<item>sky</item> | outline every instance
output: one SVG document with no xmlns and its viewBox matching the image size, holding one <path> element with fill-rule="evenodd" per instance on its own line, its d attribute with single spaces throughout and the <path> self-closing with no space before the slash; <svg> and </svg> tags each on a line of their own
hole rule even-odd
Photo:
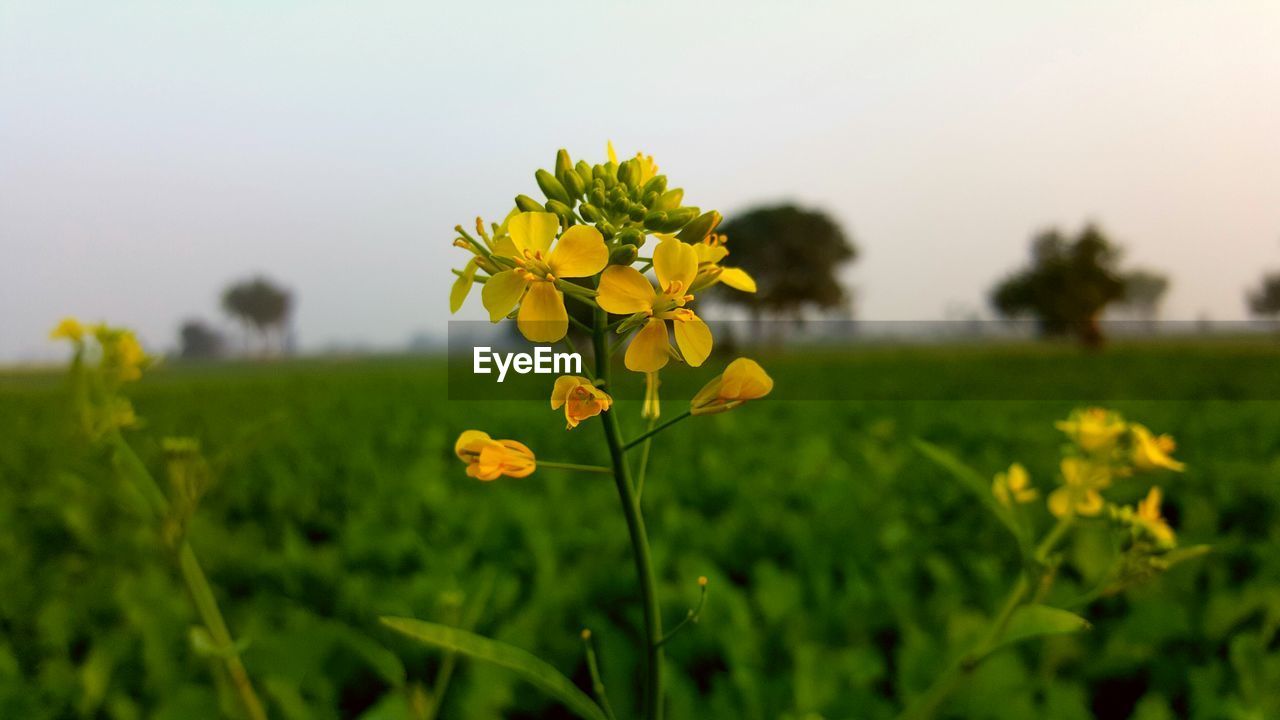
<svg viewBox="0 0 1280 720">
<path fill-rule="evenodd" d="M 558 147 L 596 163 L 611 138 L 622 153 L 649 152 L 691 203 L 732 214 L 759 202 L 793 201 L 831 213 L 855 240 L 863 255 L 844 271 L 862 319 L 939 320 L 959 310 L 984 310 L 991 283 L 1025 261 L 1030 235 L 1050 225 L 1072 230 L 1093 219 L 1127 248 L 1126 262 L 1167 272 L 1173 281 L 1162 315 L 1174 320 L 1245 318 L 1243 289 L 1280 264 L 1280 3 L 1269 1 L 867 2 L 285 2 L 5 2 L 0 3 L 0 362 L 57 358 L 46 332 L 64 314 L 134 326 L 152 350 L 172 349 L 181 320 L 198 317 L 231 328 L 218 306 L 220 290 L 232 280 L 264 272 L 296 294 L 295 332 L 304 350 L 340 344 L 393 348 L 417 333 L 445 334 L 450 267 L 462 267 L 466 253 L 451 246 L 452 226 L 504 215 L 516 193 L 537 194 L 533 170 L 551 166 Z M 459 317 L 483 318 L 476 297 Z"/>
</svg>

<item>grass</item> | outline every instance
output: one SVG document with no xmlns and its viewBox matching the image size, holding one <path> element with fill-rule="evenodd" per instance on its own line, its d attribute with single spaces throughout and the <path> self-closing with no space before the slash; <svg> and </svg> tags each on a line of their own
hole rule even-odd
<svg viewBox="0 0 1280 720">
<path fill-rule="evenodd" d="M 915 437 L 943 446 L 986 476 L 1021 460 L 1042 490 L 1051 487 L 1061 440 L 1051 423 L 1082 402 L 1099 399 L 1178 441 L 1189 472 L 1165 479 L 1167 512 L 1185 544 L 1214 544 L 1213 556 L 1175 569 L 1150 586 L 1080 608 L 1095 630 L 1001 652 L 979 670 L 946 711 L 965 718 L 1274 717 L 1280 709 L 1280 654 L 1274 634 L 1280 611 L 1280 347 L 1266 342 L 1208 345 L 1185 343 L 1127 344 L 1095 358 L 1052 345 L 822 351 L 763 360 L 778 381 L 776 396 L 725 415 L 687 420 L 656 440 L 644 497 L 664 615 L 671 626 L 698 602 L 697 576 L 711 579 L 702 619 L 667 644 L 669 717 L 889 718 L 979 635 L 1014 578 L 1017 554 L 978 503 L 912 447 Z M 610 477 L 547 469 L 525 480 L 483 484 L 466 478 L 451 448 L 458 431 L 472 427 L 525 442 L 544 459 L 605 465 L 595 420 L 570 433 L 541 397 L 513 389 L 511 401 L 461 401 L 441 360 L 380 359 L 162 368 L 134 389 L 135 406 L 148 425 L 129 435 L 148 465 L 159 470 L 161 436 L 199 437 L 219 476 L 195 520 L 191 535 L 235 634 L 250 640 L 242 655 L 273 717 L 412 718 L 411 707 L 427 707 L 443 660 L 379 626 L 379 615 L 409 616 L 473 629 L 536 653 L 591 690 L 579 630 L 591 627 L 611 702 L 622 718 L 636 705 L 640 612 L 625 530 Z M 186 640 L 194 618 L 138 504 L 110 474 L 101 455 L 73 437 L 58 377 L 28 372 L 0 379 L 0 717 L 206 717 L 217 707 L 216 675 Z M 440 717 L 566 717 L 565 712 L 504 670 L 463 662 L 453 674 Z M 1083 534 L 1053 596 L 1062 603 L 1085 593 L 1094 536 Z M 669 417 L 713 369 L 673 371 L 664 396 Z M 636 400 L 620 400 L 627 438 L 643 431 Z M 1131 502 L 1142 488 L 1121 485 L 1112 496 Z"/>
</svg>

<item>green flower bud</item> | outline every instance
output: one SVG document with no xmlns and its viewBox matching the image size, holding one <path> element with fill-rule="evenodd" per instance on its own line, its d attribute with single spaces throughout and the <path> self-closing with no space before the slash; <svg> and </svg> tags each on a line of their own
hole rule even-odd
<svg viewBox="0 0 1280 720">
<path fill-rule="evenodd" d="M 654 210 L 647 213 L 643 219 L 644 227 L 649 230 L 661 232 L 666 232 L 660 229 L 668 223 L 668 214 L 664 211 L 658 210 Z"/>
<path fill-rule="evenodd" d="M 537 183 L 544 194 L 549 200 L 556 200 L 570 206 L 572 202 L 568 193 L 560 182 L 550 173 L 545 170 L 539 169 L 535 174 L 535 178 Z"/>
<path fill-rule="evenodd" d="M 643 194 L 646 195 L 651 192 L 660 195 L 666 190 L 667 180 L 666 175 L 656 175 L 647 182 L 643 187 Z"/>
<path fill-rule="evenodd" d="M 561 179 L 561 183 L 570 196 L 575 199 L 581 197 L 585 190 L 585 186 L 576 171 L 570 170 Z"/>
<path fill-rule="evenodd" d="M 648 208 L 652 208 L 657 202 L 659 198 L 659 193 L 651 191 L 643 196 L 641 203 Z"/>
<path fill-rule="evenodd" d="M 630 188 L 638 187 L 641 170 L 637 159 L 633 158 L 620 163 L 617 175 L 618 180 Z"/>
<path fill-rule="evenodd" d="M 653 209 L 660 210 L 670 210 L 680 207 L 683 199 L 683 189 L 677 188 L 662 193 L 656 205 L 650 207 Z"/>
<path fill-rule="evenodd" d="M 666 218 L 653 228 L 658 232 L 667 233 L 676 232 L 688 224 L 698 216 L 699 212 L 698 208 L 692 207 L 683 207 L 669 211 L 665 211 Z M 646 216 L 646 227 L 650 226 Z"/>
<path fill-rule="evenodd" d="M 584 161 L 579 160 L 574 167 L 576 173 L 583 182 L 583 187 L 591 187 L 594 179 L 591 166 Z"/>
<path fill-rule="evenodd" d="M 681 240 L 692 243 L 696 243 L 702 240 L 719 225 L 722 219 L 721 214 L 717 211 L 713 210 L 702 214 L 685 226 L 677 236 Z"/>
<path fill-rule="evenodd" d="M 573 165 L 567 150 L 562 148 L 557 153 L 555 167 L 555 177 L 563 183 L 565 175 L 574 171 Z"/>
<path fill-rule="evenodd" d="M 616 229 L 612 224 L 605 222 L 597 227 L 606 241 L 607 242 L 612 240 L 616 233 Z"/>
<path fill-rule="evenodd" d="M 575 223 L 572 210 L 569 205 L 555 199 L 547 200 L 546 207 L 546 211 L 556 214 L 560 219 L 563 227 L 567 228 Z"/>
<path fill-rule="evenodd" d="M 617 241 L 622 244 L 628 244 L 637 247 L 643 246 L 646 237 L 644 231 L 637 227 L 627 227 L 617 233 Z"/>
<path fill-rule="evenodd" d="M 608 202 L 606 192 L 602 185 L 593 188 L 588 197 L 591 203 L 599 208 L 607 206 Z"/>
<path fill-rule="evenodd" d="M 628 209 L 628 217 L 634 221 L 642 221 L 648 212 L 646 207 L 638 203 L 630 205 Z"/>
<path fill-rule="evenodd" d="M 582 217 L 591 223 L 598 224 L 605 220 L 604 214 L 599 208 L 592 204 L 588 203 L 584 203 L 579 206 L 578 210 Z"/>
<path fill-rule="evenodd" d="M 628 244 L 624 244 L 612 250 L 609 257 L 609 264 L 628 266 L 635 262 L 638 255 L 638 251 L 635 245 Z"/>
<path fill-rule="evenodd" d="M 516 196 L 515 201 L 517 208 L 523 212 L 542 212 L 546 210 L 543 205 L 529 196 L 521 194 Z"/>
</svg>

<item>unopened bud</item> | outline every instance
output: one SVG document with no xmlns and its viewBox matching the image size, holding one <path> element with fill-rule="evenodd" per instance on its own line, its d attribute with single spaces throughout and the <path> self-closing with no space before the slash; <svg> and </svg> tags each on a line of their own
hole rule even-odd
<svg viewBox="0 0 1280 720">
<path fill-rule="evenodd" d="M 722 219 L 721 214 L 717 211 L 713 210 L 702 214 L 686 225 L 677 236 L 681 240 L 691 243 L 700 242 L 718 226 Z"/>
<path fill-rule="evenodd" d="M 604 221 L 604 216 L 600 209 L 593 204 L 589 203 L 585 203 L 579 206 L 578 211 L 588 222 L 597 224 Z"/>
<path fill-rule="evenodd" d="M 517 208 L 523 212 L 543 212 L 544 208 L 542 204 L 530 197 L 522 194 L 516 196 L 515 201 Z"/>
<path fill-rule="evenodd" d="M 574 167 L 575 172 L 581 179 L 584 187 L 590 187 L 593 183 L 593 178 L 592 169 L 590 165 L 584 161 L 579 160 Z"/>
<path fill-rule="evenodd" d="M 670 210 L 680 207 L 683 199 L 683 189 L 677 188 L 665 192 L 661 194 L 657 203 L 651 207 L 651 209 L 660 210 Z"/>
<path fill-rule="evenodd" d="M 682 207 L 666 212 L 666 220 L 653 228 L 659 232 L 666 233 L 676 232 L 681 229 L 695 219 L 699 213 L 699 209 L 695 207 Z M 646 227 L 650 226 L 646 216 Z"/>
<path fill-rule="evenodd" d="M 618 170 L 617 176 L 618 180 L 630 188 L 638 187 L 641 170 L 638 162 L 634 157 L 621 163 Z"/>
<path fill-rule="evenodd" d="M 562 148 L 558 150 L 556 158 L 555 169 L 555 176 L 563 182 L 564 175 L 574 171 L 573 165 L 567 150 Z"/>
<path fill-rule="evenodd" d="M 697 581 L 700 587 L 706 587 L 709 582 L 707 576 L 700 576 Z"/>
<path fill-rule="evenodd" d="M 661 195 L 666 189 L 667 183 L 667 179 L 665 175 L 656 175 L 643 185 L 643 193 L 646 195 L 651 192 Z"/>
<path fill-rule="evenodd" d="M 617 265 L 628 266 L 635 262 L 638 256 L 638 251 L 636 246 L 631 244 L 623 244 L 611 251 L 609 258 L 609 265 Z"/>
<path fill-rule="evenodd" d="M 667 224 L 668 220 L 668 214 L 664 211 L 658 210 L 654 210 L 647 213 L 643 219 L 644 225 L 646 229 L 657 231 L 661 232 L 661 228 Z"/>
<path fill-rule="evenodd" d="M 571 169 L 560 178 L 561 183 L 570 196 L 575 199 L 581 197 L 585 190 L 585 185 L 577 173 Z"/>
<path fill-rule="evenodd" d="M 545 170 L 539 169 L 535 174 L 535 180 L 546 197 L 550 200 L 556 200 L 568 205 L 572 202 L 563 185 L 550 173 Z"/>
<path fill-rule="evenodd" d="M 574 224 L 574 219 L 572 210 L 567 204 L 551 198 L 545 205 L 546 211 L 554 213 L 560 218 L 562 225 L 566 228 Z"/>
<path fill-rule="evenodd" d="M 645 233 L 640 228 L 634 227 L 628 227 L 617 233 L 617 239 L 620 244 L 628 244 L 636 246 L 637 248 L 643 246 L 645 242 Z"/>
</svg>

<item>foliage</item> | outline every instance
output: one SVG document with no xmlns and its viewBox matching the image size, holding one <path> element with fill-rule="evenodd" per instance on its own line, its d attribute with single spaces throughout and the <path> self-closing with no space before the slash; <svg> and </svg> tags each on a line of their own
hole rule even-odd
<svg viewBox="0 0 1280 720">
<path fill-rule="evenodd" d="M 285 328 L 292 306 L 292 298 L 289 292 L 279 287 L 269 279 L 259 276 L 231 284 L 223 293 L 221 302 L 224 311 L 244 324 L 248 328 L 253 328 L 261 335 L 264 352 L 269 350 L 269 334 L 273 329 L 279 337 L 279 347 L 283 350 Z"/>
<path fill-rule="evenodd" d="M 1141 269 L 1128 272 L 1123 279 L 1124 286 L 1123 295 L 1118 304 L 1130 311 L 1141 320 L 1152 321 L 1158 316 L 1160 304 L 1169 286 L 1169 280 L 1167 276 L 1150 270 Z"/>
<path fill-rule="evenodd" d="M 1257 316 L 1274 318 L 1280 315 L 1280 273 L 1272 273 L 1265 276 L 1262 280 L 1259 289 L 1249 292 L 1247 299 L 1250 311 Z"/>
<path fill-rule="evenodd" d="M 383 360 L 158 368 L 140 382 L 132 396 L 146 429 L 127 433 L 148 469 L 163 470 L 167 455 L 155 437 L 199 436 L 215 480 L 188 529 L 230 625 L 246 643 L 241 654 L 273 718 L 422 718 L 447 657 L 404 641 L 376 621 L 380 615 L 413 616 L 482 633 L 545 658 L 587 692 L 591 680 L 578 631 L 591 625 L 615 708 L 632 706 L 641 660 L 630 641 L 639 618 L 633 574 L 619 571 L 631 552 L 608 476 L 548 473 L 500 486 L 462 478 L 451 448 L 458 431 L 477 424 L 522 439 L 546 454 L 569 454 L 577 440 L 558 423 L 527 423 L 547 402 L 449 403 L 443 363 Z M 913 439 L 925 439 L 988 479 L 1017 457 L 1045 494 L 1062 441 L 1045 430 L 1075 402 L 774 401 L 710 418 L 694 435 L 674 434 L 652 460 L 646 498 L 656 574 L 668 617 L 678 617 L 698 599 L 686 578 L 703 572 L 712 583 L 698 627 L 668 645 L 670 717 L 890 718 L 974 643 L 1002 599 L 1019 559 L 1010 536 L 951 475 L 917 450 Z M 1071 609 L 1095 629 L 1003 650 L 981 665 L 947 705 L 950 718 L 1272 718 L 1280 707 L 1280 535 L 1280 406 L 1271 401 L 1219 401 L 1219 381 L 1153 347 L 1121 347 L 1107 377 L 1132 384 L 1157 375 L 1182 401 L 1114 403 L 1118 410 L 1178 437 L 1187 470 L 1169 479 L 1166 513 L 1185 547 L 1213 543 L 1212 561 L 1179 564 L 1152 584 L 1089 601 L 1108 548 L 1099 534 L 1083 531 L 1063 547 L 1068 564 L 1044 602 Z M 195 616 L 141 503 L 93 447 L 75 439 L 61 376 L 0 375 L 0 717 L 207 718 L 218 705 L 214 679 L 187 639 Z M 852 394 L 938 376 L 962 350 L 899 351 L 884 361 L 862 356 L 774 359 L 767 364 L 781 389 L 815 373 L 838 373 Z M 462 661 L 444 695 L 440 718 L 564 717 L 562 709 L 507 670 Z M 1082 360 L 1066 350 L 1011 346 L 962 352 L 997 379 L 1016 361 L 1035 357 L 1048 383 Z M 618 400 L 628 437 L 645 429 L 634 401 Z M 1116 501 L 1136 503 L 1143 490 L 1120 484 Z M 1067 397 L 1050 386 L 1043 397 Z"/>
<path fill-rule="evenodd" d="M 213 359 L 221 357 L 225 351 L 225 339 L 222 334 L 201 320 L 187 320 L 180 329 L 180 356 L 184 359 Z"/>
<path fill-rule="evenodd" d="M 849 307 L 850 298 L 838 275 L 842 266 L 857 259 L 859 250 L 834 220 L 823 212 L 787 204 L 754 208 L 725 222 L 720 231 L 729 240 L 730 254 L 734 262 L 756 279 L 758 290 L 755 294 L 728 294 L 722 299 L 746 307 L 754 313 L 798 318 L 806 307 L 829 310 Z"/>
<path fill-rule="evenodd" d="M 1031 316 L 1035 318 L 1042 333 L 1049 336 L 1073 335 L 1088 346 L 1101 345 L 1102 335 L 1098 320 L 1107 305 L 1124 298 L 1125 283 L 1118 267 L 1121 251 L 1097 226 L 1089 224 L 1072 239 L 1055 229 L 1043 232 L 1031 240 L 1031 263 L 999 282 L 992 292 L 992 304 L 1002 314 L 1009 317 Z"/>
</svg>

